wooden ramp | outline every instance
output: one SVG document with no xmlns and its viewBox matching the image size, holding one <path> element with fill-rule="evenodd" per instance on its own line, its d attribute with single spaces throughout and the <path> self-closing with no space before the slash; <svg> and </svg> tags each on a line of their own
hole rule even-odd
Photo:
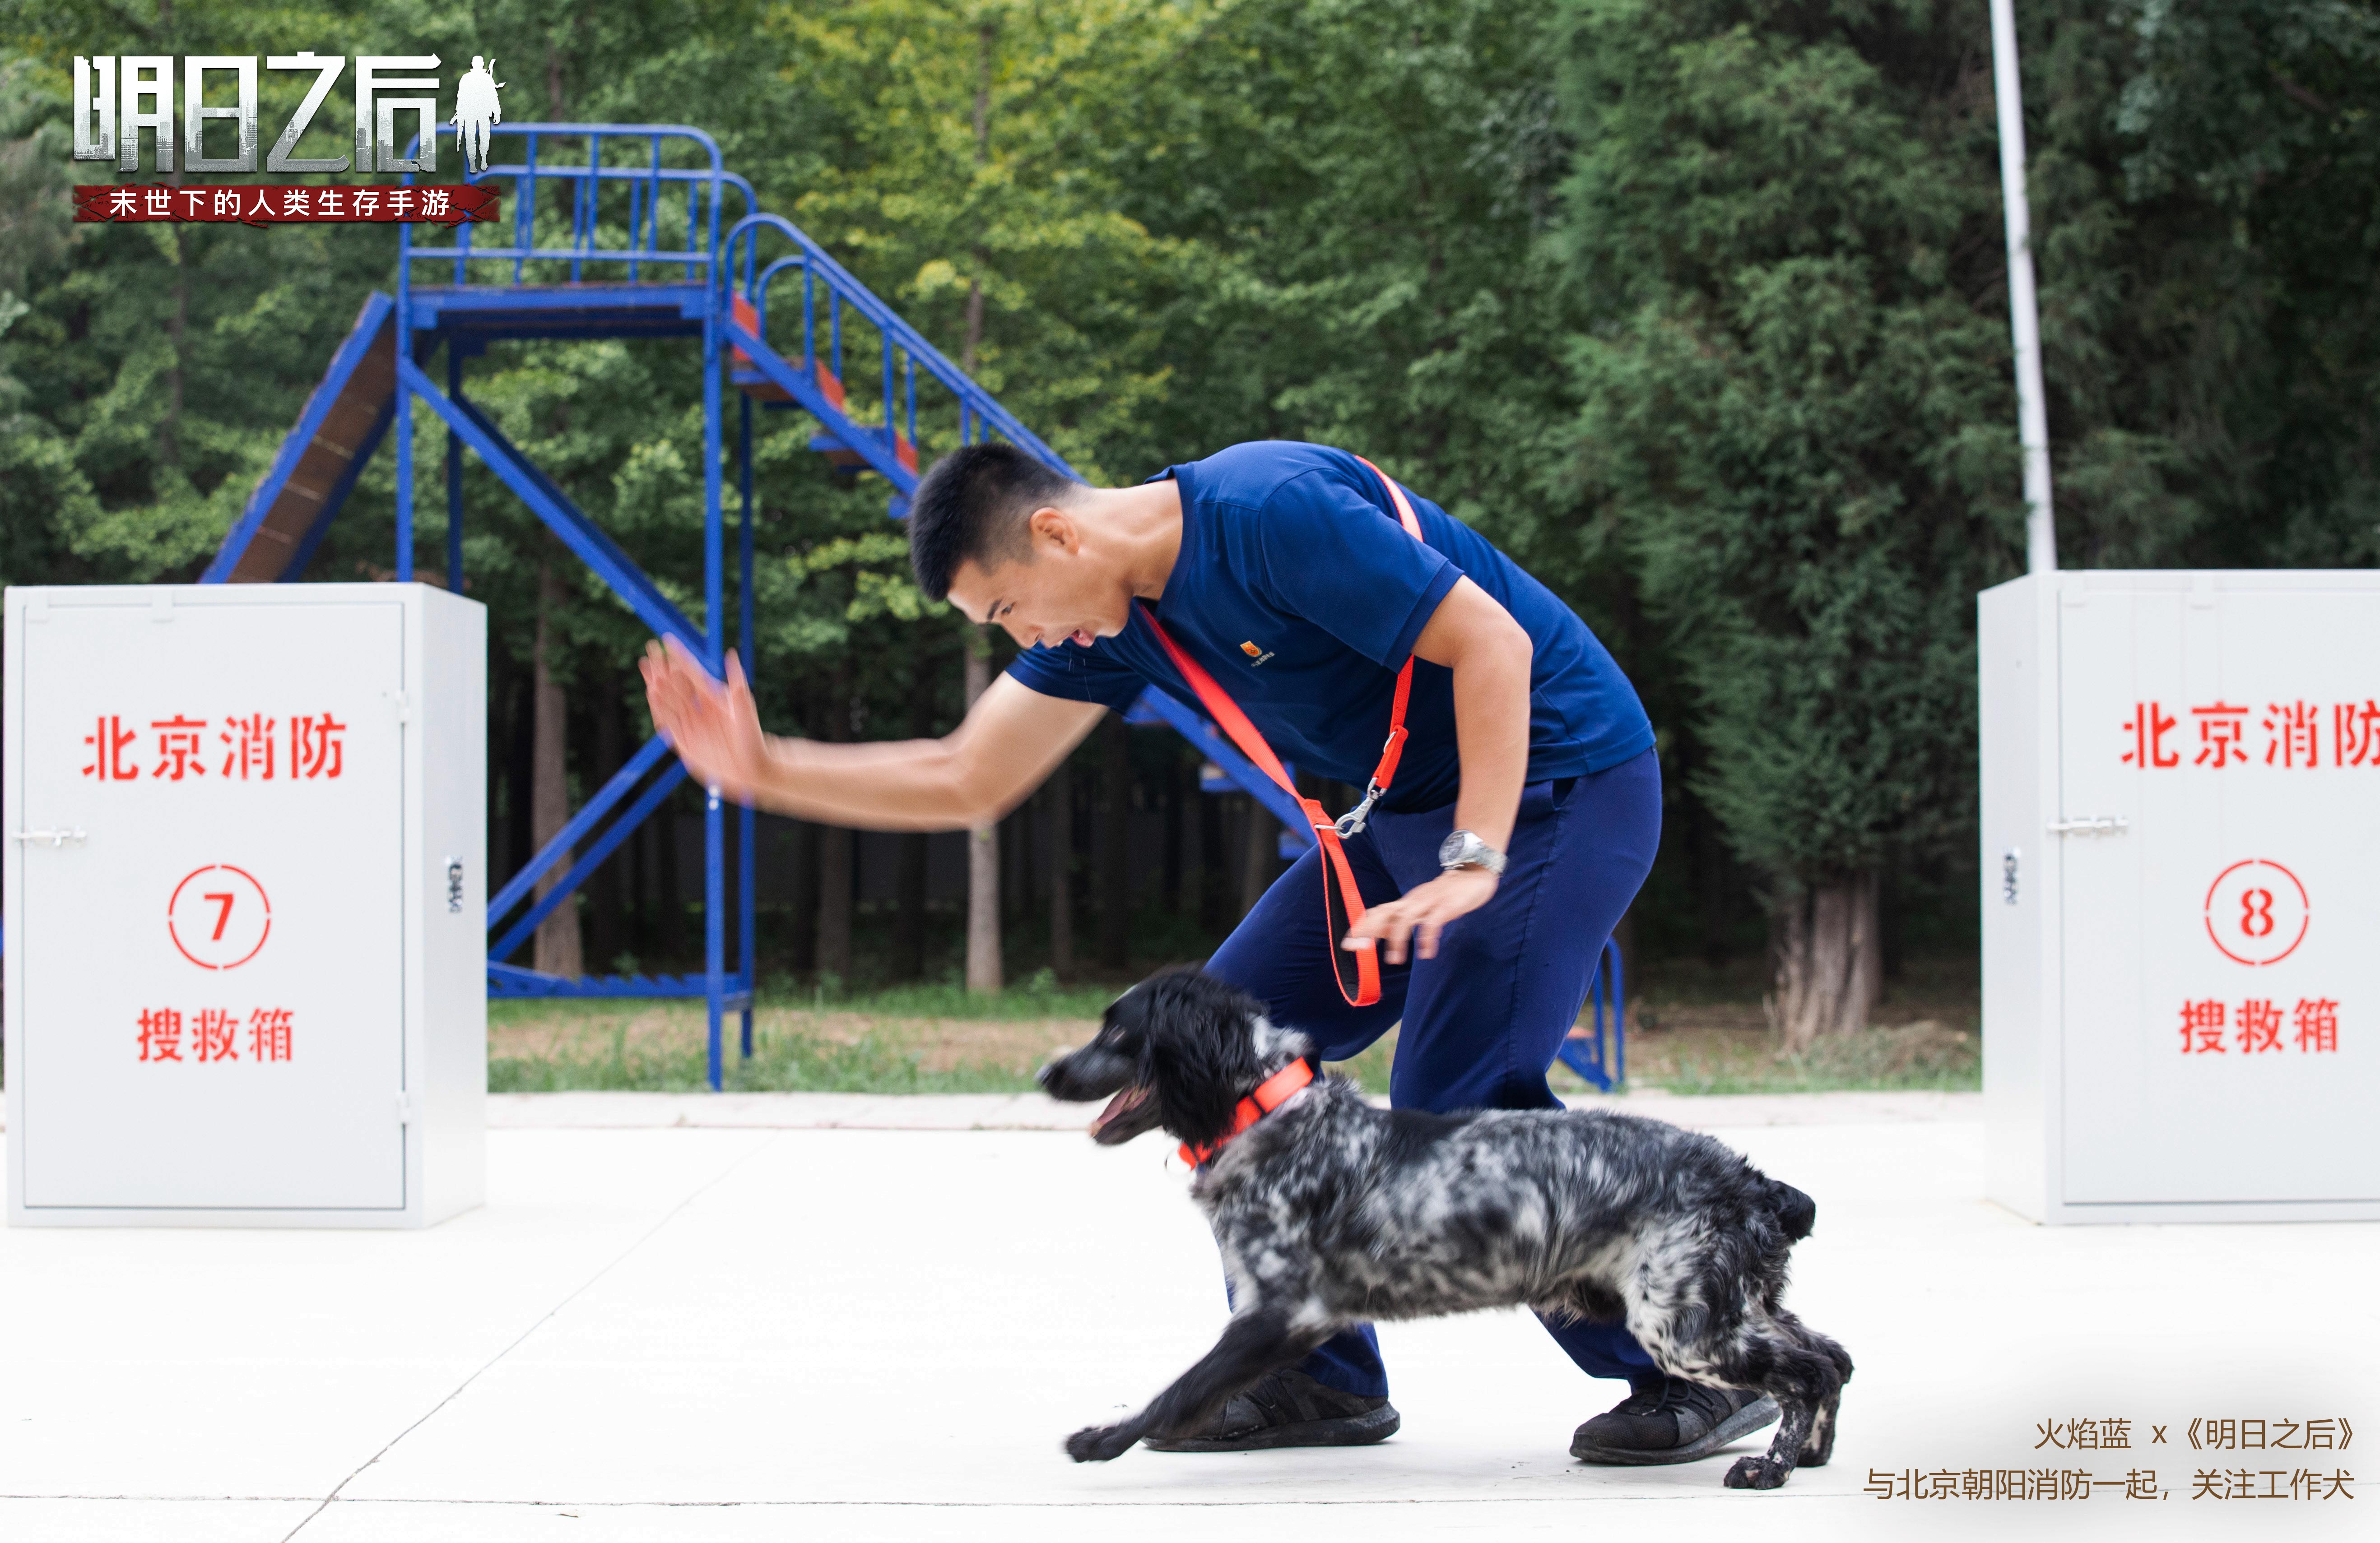
<svg viewBox="0 0 2380 1543">
<path fill-rule="evenodd" d="M 366 298 L 357 321 L 201 582 L 264 583 L 296 578 L 390 426 L 395 387 L 394 300 L 376 291 Z"/>
</svg>

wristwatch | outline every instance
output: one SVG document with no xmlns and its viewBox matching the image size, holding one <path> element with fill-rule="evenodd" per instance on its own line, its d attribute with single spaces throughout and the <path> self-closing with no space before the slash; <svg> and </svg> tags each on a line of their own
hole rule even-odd
<svg viewBox="0 0 2380 1543">
<path fill-rule="evenodd" d="M 1442 869 L 1450 871 L 1476 865 L 1500 876 L 1506 866 L 1506 855 L 1488 844 L 1472 831 L 1457 829 L 1449 834 L 1439 848 L 1439 858 Z"/>
</svg>

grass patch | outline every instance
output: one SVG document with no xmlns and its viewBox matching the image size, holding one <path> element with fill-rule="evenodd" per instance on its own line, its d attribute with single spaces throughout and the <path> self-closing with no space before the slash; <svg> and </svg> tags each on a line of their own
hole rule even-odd
<svg viewBox="0 0 2380 1543">
<path fill-rule="evenodd" d="M 819 1013 L 842 1012 L 885 1019 L 940 1019 L 1003 1021 L 1060 1019 L 1096 1021 L 1121 993 L 1111 985 L 1062 985 L 1046 968 L 1026 981 L 997 993 L 971 993 L 956 978 L 933 983 L 917 982 L 849 993 L 832 982 L 803 989 L 789 982 L 763 982 L 758 1006 Z"/>
<path fill-rule="evenodd" d="M 1850 1035 L 1829 1036 L 1800 1055 L 1781 1051 L 1774 1035 L 1764 1030 L 1654 1031 L 1633 1036 L 1628 1047 L 1630 1084 L 1659 1087 L 1679 1095 L 1877 1091 L 1972 1091 L 1980 1089 L 1980 1043 L 1977 1034 L 1928 1019 L 1899 1025 L 1872 1027 Z"/>
<path fill-rule="evenodd" d="M 1044 976 L 1001 994 L 968 995 L 954 982 L 861 993 L 764 988 L 754 1012 L 753 1055 L 738 1054 L 739 1022 L 732 1015 L 723 1022 L 722 1087 L 733 1091 L 888 1093 L 1014 1092 L 1031 1090 L 1033 1073 L 1055 1048 L 1086 1042 L 1114 993 L 1100 988 L 1061 988 Z M 706 1086 L 708 1025 L 703 1004 L 685 1000 L 549 998 L 491 1002 L 489 1090 L 500 1092 L 577 1091 L 696 1091 Z"/>
<path fill-rule="evenodd" d="M 765 985 L 755 1016 L 755 1053 L 747 1061 L 735 1053 L 736 1020 L 728 1019 L 723 1087 L 735 1091 L 905 1093 L 1021 1092 L 1033 1089 L 1032 1074 L 1055 1050 L 1085 1043 L 1116 991 L 1111 986 L 1061 987 L 1044 974 L 1001 994 L 969 995 L 954 982 L 855 993 Z M 1801 1055 L 1781 1054 L 1755 996 L 1660 983 L 1629 1005 L 1628 1085 L 1689 1094 L 1878 1091 L 1972 1091 L 1980 1087 L 1980 1043 L 1973 1001 L 1956 981 L 1931 990 L 1889 994 L 1875 1028 L 1826 1041 Z M 523 1092 L 592 1090 L 691 1091 L 705 1087 L 707 1019 L 699 1002 L 583 999 L 509 999 L 489 1003 L 491 1091 Z M 1388 1092 L 1394 1031 L 1358 1055 L 1333 1067 L 1371 1093 Z M 1567 1096 L 1593 1091 L 1559 1064 L 1548 1077 L 1555 1092 Z"/>
<path fill-rule="evenodd" d="M 1025 1091 L 1033 1086 L 1029 1073 L 997 1065 L 969 1064 L 930 1069 L 920 1052 L 873 1033 L 848 1042 L 755 1025 L 754 1054 L 747 1059 L 737 1054 L 736 1030 L 730 1020 L 722 1076 L 724 1089 L 742 1091 L 827 1091 L 869 1093 L 953 1093 Z M 695 1091 L 707 1088 L 708 1046 L 698 1034 L 657 1043 L 650 1035 L 632 1043 L 630 1028 L 621 1023 L 592 1043 L 583 1035 L 557 1051 L 540 1055 L 491 1055 L 488 1089 L 492 1092 L 602 1091 Z"/>
<path fill-rule="evenodd" d="M 1326 1071 L 1350 1077 L 1367 1093 L 1385 1096 L 1389 1093 L 1391 1062 L 1397 1033 L 1393 1031 L 1349 1060 L 1327 1065 Z"/>
</svg>

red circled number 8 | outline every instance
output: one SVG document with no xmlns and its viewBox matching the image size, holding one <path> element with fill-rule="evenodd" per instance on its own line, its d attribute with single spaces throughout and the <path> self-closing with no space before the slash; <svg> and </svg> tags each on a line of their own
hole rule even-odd
<svg viewBox="0 0 2380 1543">
<path fill-rule="evenodd" d="M 2216 876 L 2203 902 L 2203 921 L 2209 942 L 2226 958 L 2242 966 L 2272 966 L 2293 955 L 2308 934 L 2312 908 L 2305 884 L 2287 865 L 2269 858 L 2251 858 L 2231 862 Z"/>
</svg>

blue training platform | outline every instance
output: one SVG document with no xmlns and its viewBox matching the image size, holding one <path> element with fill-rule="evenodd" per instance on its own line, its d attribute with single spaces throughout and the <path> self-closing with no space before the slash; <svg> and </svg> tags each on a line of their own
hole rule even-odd
<svg viewBox="0 0 2380 1543">
<path fill-rule="evenodd" d="M 397 580 L 416 577 L 412 411 L 418 400 L 447 427 L 443 584 L 459 589 L 463 572 L 462 453 L 467 446 L 656 634 L 675 635 L 717 675 L 727 650 L 722 374 L 738 392 L 736 647 L 748 669 L 753 658 L 752 408 L 801 410 L 819 425 L 809 445 L 845 476 L 880 475 L 892 486 L 887 512 L 902 518 L 921 466 L 921 434 L 946 447 L 997 435 L 1072 476 L 1067 463 L 788 220 L 759 211 L 749 182 L 726 169 L 710 135 L 684 125 L 530 124 L 499 126 L 495 139 L 518 144 L 522 156 L 468 180 L 505 185 L 499 220 L 437 233 L 453 245 L 423 246 L 401 224 L 395 296 L 374 292 L 200 582 L 297 582 L 369 460 L 395 427 Z M 465 361 L 503 339 L 682 337 L 703 348 L 704 567 L 699 626 L 463 392 Z M 654 811 L 686 774 L 659 738 L 647 742 L 489 902 L 491 996 L 701 997 L 709 1004 L 709 1084 L 722 1085 L 723 1015 L 741 1014 L 740 1051 L 751 1054 L 754 941 L 754 814 L 736 811 L 735 967 L 727 964 L 726 814 L 715 791 L 705 802 L 705 967 L 701 974 L 559 977 L 508 962 L 549 915 Z M 1296 805 L 1196 711 L 1152 689 L 1126 717 L 1183 733 L 1220 774 L 1201 778 L 1208 792 L 1245 791 L 1283 823 L 1282 855 L 1294 856 L 1313 841 Z M 1598 997 L 1596 1053 L 1562 1052 L 1582 1075 L 1607 1087 Z M 1600 979 L 1618 1029 L 1615 962 Z M 532 892 L 567 856 L 571 865 L 541 898 Z M 443 350 L 443 388 L 427 371 Z"/>
</svg>

